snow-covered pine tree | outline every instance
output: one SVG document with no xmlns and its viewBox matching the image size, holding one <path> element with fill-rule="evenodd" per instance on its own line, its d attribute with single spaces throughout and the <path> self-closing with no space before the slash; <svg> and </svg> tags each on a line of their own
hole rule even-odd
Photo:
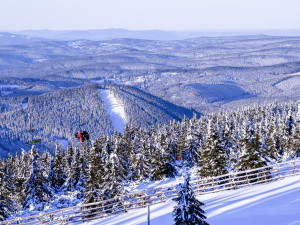
<svg viewBox="0 0 300 225">
<path fill-rule="evenodd" d="M 186 165 L 190 167 L 193 167 L 195 163 L 197 163 L 200 157 L 200 153 L 202 149 L 202 136 L 198 128 L 197 130 L 195 118 L 194 117 L 192 121 L 191 119 L 187 130 L 187 135 L 184 149 L 183 158 L 185 162 Z"/>
<path fill-rule="evenodd" d="M 262 143 L 260 143 L 260 138 L 258 133 L 248 125 L 247 126 L 247 121 L 243 121 L 243 125 L 241 128 L 241 134 L 239 142 L 239 156 L 238 161 L 235 168 L 233 169 L 236 171 L 244 171 L 254 169 L 261 167 L 267 166 L 267 162 L 265 158 L 262 157 Z M 256 182 L 258 178 L 258 175 L 255 174 L 259 171 L 255 171 L 251 173 L 248 173 L 247 178 L 248 179 L 250 179 L 249 182 Z M 266 171 L 265 172 L 260 174 L 259 176 L 263 175 L 266 179 L 269 173 L 270 172 Z M 246 174 L 242 173 L 244 174 L 240 174 L 238 175 L 243 178 L 240 179 L 245 179 Z"/>
<path fill-rule="evenodd" d="M 177 134 L 178 137 L 176 143 L 176 158 L 180 160 L 182 160 L 184 158 L 187 142 L 186 144 L 187 139 L 187 135 L 188 123 L 187 119 L 184 115 L 184 117 L 182 121 L 179 125 L 179 128 L 176 130 L 179 130 L 179 134 Z"/>
<path fill-rule="evenodd" d="M 130 135 L 125 134 L 128 137 L 124 138 L 122 137 L 121 133 L 117 132 L 114 133 L 112 140 L 114 143 L 114 147 L 121 161 L 120 162 L 122 166 L 123 169 L 124 167 L 124 176 L 128 176 L 130 168 L 129 161 L 130 157 L 128 156 L 131 154 L 130 147 Z"/>
<path fill-rule="evenodd" d="M 40 164 L 41 164 L 41 158 L 37 151 L 35 150 L 35 146 L 33 146 L 31 150 L 32 161 L 31 174 L 29 178 L 26 183 L 25 190 L 24 192 L 26 196 L 26 198 L 23 204 L 23 208 L 35 207 L 39 210 L 43 210 L 44 206 L 44 203 L 48 202 L 52 196 L 52 194 L 50 190 L 49 189 L 49 183 L 47 177 L 45 177 L 45 174 Z"/>
<path fill-rule="evenodd" d="M 97 174 L 92 164 L 88 164 L 86 170 L 86 178 L 84 194 L 84 202 L 85 204 L 92 203 L 98 201 L 99 201 L 99 191 L 100 193 L 99 187 L 99 183 L 97 179 Z"/>
<path fill-rule="evenodd" d="M 80 161 L 81 156 L 80 155 L 80 150 L 79 152 L 78 148 L 75 148 L 73 155 L 72 153 L 72 158 L 70 167 L 69 172 L 64 185 L 64 189 L 67 191 L 71 191 L 72 192 L 76 190 L 83 190 L 84 182 L 84 173 L 83 168 Z"/>
<path fill-rule="evenodd" d="M 197 200 L 189 182 L 191 180 L 190 179 L 189 175 L 186 175 L 184 184 L 180 185 L 179 196 L 179 197 L 173 199 L 177 204 L 174 209 L 173 211 L 173 215 L 175 223 L 175 225 L 208 225 L 208 224 L 205 220 L 206 218 L 204 210 L 201 207 L 205 205 L 201 201 Z"/>
<path fill-rule="evenodd" d="M 175 168 L 170 164 L 167 150 L 168 148 L 166 145 L 166 139 L 164 134 L 157 134 L 157 141 L 152 143 L 151 142 L 147 143 L 153 147 L 152 152 L 150 160 L 150 164 L 152 168 L 152 174 L 151 179 L 154 180 L 160 180 L 164 178 L 165 177 L 174 177 Z M 151 144 L 155 143 L 155 147 Z M 148 147 L 151 148 L 150 146 Z"/>
<path fill-rule="evenodd" d="M 226 166 L 228 159 L 226 152 L 226 148 L 225 150 L 222 145 L 222 140 L 220 136 L 213 125 L 211 120 L 209 120 L 206 140 L 202 150 L 201 157 L 198 162 L 198 166 L 200 167 L 199 172 L 200 177 L 208 177 L 219 176 L 228 173 Z"/>
<path fill-rule="evenodd" d="M 41 164 L 45 173 L 45 177 L 46 176 L 48 175 L 50 171 L 49 172 L 50 166 L 50 162 L 52 158 L 52 157 L 49 151 L 47 150 L 45 150 L 42 155 L 41 158 Z"/>
<path fill-rule="evenodd" d="M 297 106 L 295 118 L 295 122 L 296 122 L 294 131 L 291 138 L 292 142 L 292 147 L 291 145 L 293 157 L 300 157 L 300 99 L 297 103 Z"/>
<path fill-rule="evenodd" d="M 52 193 L 53 196 L 57 191 L 59 189 L 57 185 L 58 185 L 57 176 L 54 170 L 54 161 L 53 157 L 50 161 L 49 170 L 48 178 L 49 184 L 49 189 Z"/>
<path fill-rule="evenodd" d="M 261 150 L 262 145 L 259 141 L 259 135 L 246 124 L 248 122 L 244 121 L 243 124 L 241 134 L 239 141 L 240 142 L 239 151 L 240 151 L 238 160 L 237 164 L 235 168 L 236 171 L 243 171 L 257 168 L 262 167 L 267 165 L 266 161 L 261 155 Z"/>
<path fill-rule="evenodd" d="M 295 152 L 293 148 L 293 144 L 294 144 L 293 138 L 295 130 L 296 124 L 294 116 L 295 112 L 295 108 L 291 106 L 290 106 L 284 111 L 286 112 L 284 120 L 285 122 L 285 124 L 283 136 L 284 140 L 283 149 L 285 155 L 285 159 L 290 159 L 295 157 L 296 156 Z"/>
<path fill-rule="evenodd" d="M 17 168 L 14 175 L 12 179 L 12 181 L 14 185 L 14 190 L 13 197 L 14 201 L 18 206 L 22 205 L 25 199 L 24 188 L 25 190 L 25 184 L 28 179 L 30 175 L 31 160 L 28 153 L 23 150 L 19 158 L 16 163 L 16 168 Z"/>
<path fill-rule="evenodd" d="M 279 140 L 278 135 L 277 129 L 276 128 L 275 117 L 272 116 L 268 121 L 266 118 L 265 125 L 264 123 L 266 129 L 265 134 L 264 145 L 265 153 L 269 160 L 279 160 L 281 156 L 278 144 L 277 144 Z"/>
<path fill-rule="evenodd" d="M 12 185 L 8 185 L 8 182 L 10 182 L 8 175 L 7 175 L 2 161 L 0 158 L 0 221 L 2 221 L 8 218 L 13 212 L 14 211 L 13 202 L 11 199 L 12 190 L 11 190 L 8 188 Z"/>
<path fill-rule="evenodd" d="M 99 186 L 100 194 L 99 193 L 100 200 L 105 200 L 114 198 L 114 200 L 106 202 L 105 206 L 106 205 L 110 205 L 105 209 L 110 209 L 111 211 L 115 210 L 119 207 L 122 207 L 119 203 L 124 192 L 123 187 L 123 183 L 126 177 L 126 171 L 125 171 L 118 154 L 117 153 L 115 148 L 114 151 L 110 154 L 108 159 L 105 163 L 103 171 L 103 182 L 100 183 L 100 188 Z"/>
<path fill-rule="evenodd" d="M 105 170 L 105 162 L 108 158 L 108 153 L 106 153 L 112 150 L 108 149 L 114 145 L 105 145 L 105 144 L 102 139 L 102 141 L 93 142 L 91 147 L 90 148 L 89 153 L 90 151 L 89 157 L 87 163 L 86 161 L 87 166 L 85 170 L 85 179 L 84 202 L 87 203 L 92 203 L 101 200 L 101 185 L 107 181 L 103 178 L 106 174 L 104 170 Z"/>
<path fill-rule="evenodd" d="M 136 152 L 133 156 L 131 161 L 130 164 L 135 168 L 133 174 L 133 179 L 137 181 L 143 181 L 149 178 L 150 178 L 151 174 L 150 159 L 150 155 L 149 150 L 145 139 L 142 135 L 139 139 L 140 139 L 139 144 L 137 147 Z"/>
<path fill-rule="evenodd" d="M 51 175 L 49 178 L 50 186 L 54 193 L 60 190 L 62 187 L 66 179 L 66 175 L 64 169 L 63 156 L 61 151 L 59 150 L 57 146 L 56 147 L 54 158 L 51 164 L 49 176 L 51 173 Z"/>
</svg>

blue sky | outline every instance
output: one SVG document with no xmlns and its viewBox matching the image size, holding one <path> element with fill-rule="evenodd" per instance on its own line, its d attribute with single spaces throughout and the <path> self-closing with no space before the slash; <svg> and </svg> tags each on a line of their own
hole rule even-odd
<svg viewBox="0 0 300 225">
<path fill-rule="evenodd" d="M 170 30 L 226 30 L 277 29 L 300 29 L 300 0 L 0 0 L 0 30 L 48 29 L 58 30 L 73 29 L 81 30 L 90 29 L 121 28 L 136 30 L 147 30 L 151 29 Z"/>
</svg>

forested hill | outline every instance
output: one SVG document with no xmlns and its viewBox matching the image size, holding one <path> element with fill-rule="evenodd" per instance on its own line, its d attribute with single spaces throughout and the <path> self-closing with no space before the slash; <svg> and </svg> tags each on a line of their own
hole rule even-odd
<svg viewBox="0 0 300 225">
<path fill-rule="evenodd" d="M 82 202 L 91 203 L 114 198 L 114 204 L 127 193 L 128 188 L 143 182 L 143 189 L 146 182 L 163 180 L 178 175 L 179 167 L 192 168 L 199 177 L 208 179 L 234 172 L 249 170 L 300 157 L 300 102 L 295 103 L 281 104 L 275 102 L 269 105 L 243 109 L 230 113 L 208 114 L 200 118 L 184 119 L 180 122 L 174 122 L 156 128 L 152 127 L 149 132 L 133 127 L 126 127 L 123 134 L 115 133 L 110 136 L 99 136 L 91 145 L 78 148 L 71 147 L 64 151 L 58 148 L 55 149 L 55 154 L 51 155 L 45 150 L 42 155 L 37 147 L 33 146 L 29 152 L 23 151 L 20 155 L 10 156 L 5 160 L 0 157 L 0 196 L 2 200 L 0 207 L 0 221 L 10 216 L 20 217 L 28 212 L 54 210 L 58 208 L 73 206 Z M 263 177 L 269 177 L 270 171 L 266 167 L 259 175 L 250 172 L 248 182 L 255 183 Z M 96 94 L 98 87 L 92 86 L 67 91 L 82 93 L 84 89 Z M 226 179 L 214 179 L 215 185 L 221 184 L 226 186 Z M 234 177 L 234 182 L 245 179 L 245 174 Z M 112 202 L 108 201 L 104 207 L 110 207 Z M 122 93 L 127 93 L 115 86 Z M 112 208 L 105 208 L 106 212 Z M 78 93 L 72 96 L 78 97 Z M 176 161 L 181 158 L 181 162 Z"/>
<path fill-rule="evenodd" d="M 100 89 L 108 89 L 119 103 L 124 108 L 126 117 L 126 122 L 129 126 L 140 127 L 147 130 L 153 125 L 169 124 L 171 120 L 181 121 L 184 117 L 192 117 L 194 112 L 185 108 L 177 106 L 132 87 L 107 84 L 94 84 L 65 89 L 28 97 L 19 97 L 1 98 L 0 148 L 0 155 L 7 156 L 8 152 L 14 153 L 24 148 L 26 151 L 32 147 L 25 144 L 33 140 L 41 139 L 41 143 L 37 144 L 38 149 L 45 149 L 54 150 L 56 144 L 70 144 L 76 147 L 77 141 L 73 134 L 80 129 L 86 130 L 90 134 L 92 141 L 102 135 L 108 135 L 114 133 L 114 128 L 107 108 L 100 94 Z"/>
</svg>

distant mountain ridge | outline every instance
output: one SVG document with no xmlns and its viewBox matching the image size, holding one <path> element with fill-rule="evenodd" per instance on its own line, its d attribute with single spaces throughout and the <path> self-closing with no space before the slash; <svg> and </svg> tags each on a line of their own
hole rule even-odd
<svg viewBox="0 0 300 225">
<path fill-rule="evenodd" d="M 31 30 L 15 31 L 15 33 L 20 34 L 27 35 L 31 37 L 36 37 L 57 40 L 72 40 L 83 39 L 95 41 L 116 39 L 123 38 L 143 39 L 152 40 L 180 40 L 199 37 L 241 36 L 244 35 L 262 35 L 285 36 L 300 36 L 300 30 L 236 30 L 199 30 L 201 31 L 193 30 L 188 31 L 160 30 L 135 30 L 121 29 L 112 28 L 108 29 L 100 29 L 78 30 Z"/>
<path fill-rule="evenodd" d="M 0 32 L 0 46 L 11 45 L 20 45 L 35 42 L 39 41 L 43 41 L 47 40 L 45 38 L 37 37 L 33 37 L 22 34 L 18 34 L 7 32 Z"/>
</svg>

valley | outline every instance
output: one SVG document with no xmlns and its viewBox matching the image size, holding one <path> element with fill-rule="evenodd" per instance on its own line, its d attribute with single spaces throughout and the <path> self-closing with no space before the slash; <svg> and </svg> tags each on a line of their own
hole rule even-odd
<svg viewBox="0 0 300 225">
<path fill-rule="evenodd" d="M 181 40 L 150 40 L 129 38 L 105 40 L 58 40 L 28 37 L 24 34 L 18 34 L 13 41 L 7 42 L 14 34 L 3 33 L 1 37 L 0 54 L 0 99 L 2 152 L 15 152 L 20 148 L 19 143 L 25 150 L 30 148 L 23 144 L 33 137 L 44 139 L 41 149 L 52 148 L 58 143 L 54 140 L 63 139 L 75 145 L 73 134 L 79 127 L 80 120 L 84 121 L 86 127 L 94 140 L 96 136 L 112 134 L 115 130 L 123 132 L 125 124 L 146 129 L 166 123 L 174 119 L 180 121 L 185 114 L 190 119 L 195 112 L 198 116 L 207 112 L 231 111 L 250 106 L 279 102 L 297 101 L 300 97 L 300 46 L 300 37 L 276 37 L 261 35 L 189 38 Z M 120 86 L 113 93 L 120 101 L 116 103 L 105 91 L 96 92 L 96 85 L 106 87 L 111 91 L 113 87 Z M 29 121 L 25 122 L 30 115 L 36 115 L 31 121 L 37 133 L 28 132 Z M 49 127 L 41 124 L 51 120 L 56 122 Z M 112 113 L 122 118 L 111 119 Z M 119 105 L 117 111 L 110 105 L 105 104 Z M 51 100 L 61 102 L 57 107 Z M 10 144 L 12 136 L 16 146 Z M 13 117 L 16 122 L 12 122 Z"/>
<path fill-rule="evenodd" d="M 255 35 L 204 37 L 197 37 L 193 34 L 152 31 L 138 33 L 116 30 L 103 31 L 77 32 L 51 32 L 46 30 L 21 33 L 0 33 L 0 220 L 37 215 L 44 217 L 41 213 L 76 206 L 81 220 L 89 219 L 89 212 L 94 213 L 94 209 L 80 207 L 84 204 L 102 202 L 96 213 L 113 212 L 120 209 L 120 199 L 132 199 L 131 193 L 137 190 L 150 190 L 170 183 L 176 191 L 182 188 L 178 183 L 187 182 L 186 171 L 191 172 L 193 179 L 202 179 L 204 189 L 215 189 L 215 185 L 227 188 L 237 184 L 252 186 L 262 181 L 275 180 L 283 175 L 274 167 L 280 163 L 288 163 L 299 158 L 300 110 L 300 37 Z M 259 185 L 241 190 L 228 190 L 223 196 L 214 193 L 199 196 L 207 202 L 208 221 L 218 224 L 222 221 L 233 224 L 231 214 L 238 225 L 250 216 L 246 210 L 256 204 L 262 209 L 270 204 L 279 205 L 279 201 L 286 201 L 286 197 L 275 200 L 273 195 L 289 191 L 287 197 L 292 206 L 297 206 L 297 201 L 291 202 L 300 185 L 296 176 L 289 180 L 274 182 L 275 188 L 269 183 L 261 191 Z M 105 218 L 93 224 L 144 223 L 142 210 L 129 214 Z M 166 202 L 155 208 L 153 222 L 170 224 L 172 203 Z M 83 142 L 78 135 L 79 130 L 88 132 L 90 141 Z M 298 214 L 294 211 L 284 221 L 295 222 Z M 126 37 L 104 38 L 114 36 L 119 32 L 126 32 Z M 240 209 L 242 216 L 236 216 L 235 212 L 240 206 L 245 207 Z M 155 37 L 159 33 L 162 37 L 150 40 L 141 37 Z M 295 163 L 290 175 L 298 174 Z M 259 219 L 260 209 L 253 214 Z M 43 221 L 51 220 L 51 215 Z M 287 172 L 284 166 L 282 173 Z"/>
</svg>

